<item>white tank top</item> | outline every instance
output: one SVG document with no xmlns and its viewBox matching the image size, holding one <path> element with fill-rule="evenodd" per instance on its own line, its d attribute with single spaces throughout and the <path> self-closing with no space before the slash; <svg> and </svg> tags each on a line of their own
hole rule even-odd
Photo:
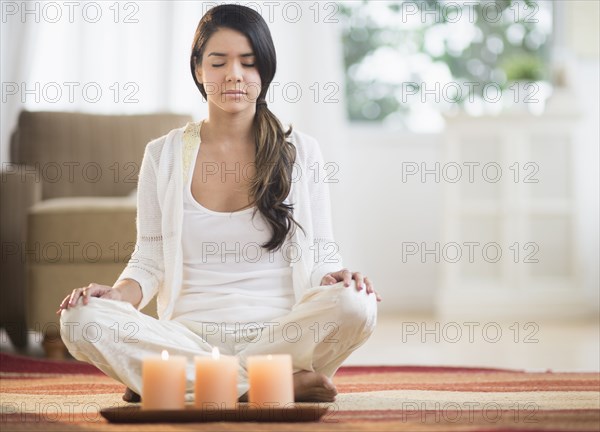
<svg viewBox="0 0 600 432">
<path fill-rule="evenodd" d="M 192 195 L 191 184 L 195 161 L 191 165 L 189 179 L 185 188 L 183 202 L 184 207 L 182 232 L 183 262 L 182 290 L 175 303 L 172 319 L 193 321 L 200 323 L 224 323 L 228 328 L 240 324 L 268 322 L 289 312 L 294 304 L 291 261 L 289 253 L 292 248 L 283 247 L 273 253 L 260 246 L 271 238 L 271 230 L 259 211 L 253 218 L 254 207 L 235 212 L 216 212 L 202 206 Z"/>
</svg>

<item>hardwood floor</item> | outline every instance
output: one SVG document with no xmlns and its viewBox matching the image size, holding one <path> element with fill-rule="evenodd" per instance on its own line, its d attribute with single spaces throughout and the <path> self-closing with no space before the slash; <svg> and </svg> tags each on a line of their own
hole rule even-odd
<svg viewBox="0 0 600 432">
<path fill-rule="evenodd" d="M 578 322 L 496 322 L 492 320 L 485 322 L 473 322 L 456 320 L 452 322 L 436 321 L 434 317 L 418 315 L 381 316 L 375 331 L 369 340 L 346 360 L 346 365 L 417 365 L 474 366 L 520 369 L 535 371 L 600 371 L 600 324 L 597 319 Z"/>
</svg>

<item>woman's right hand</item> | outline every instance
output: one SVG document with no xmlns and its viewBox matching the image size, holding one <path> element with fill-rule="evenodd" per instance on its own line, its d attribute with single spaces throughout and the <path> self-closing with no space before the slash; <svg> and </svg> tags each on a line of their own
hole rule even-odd
<svg viewBox="0 0 600 432">
<path fill-rule="evenodd" d="M 60 314 L 63 309 L 67 309 L 72 306 L 76 305 L 79 298 L 83 296 L 83 305 L 87 305 L 89 301 L 89 297 L 96 297 L 108 299 L 121 300 L 121 295 L 120 291 L 109 286 L 94 283 L 90 283 L 87 287 L 77 288 L 73 290 L 71 294 L 67 295 L 60 305 L 58 311 L 57 309 L 56 314 Z"/>
</svg>

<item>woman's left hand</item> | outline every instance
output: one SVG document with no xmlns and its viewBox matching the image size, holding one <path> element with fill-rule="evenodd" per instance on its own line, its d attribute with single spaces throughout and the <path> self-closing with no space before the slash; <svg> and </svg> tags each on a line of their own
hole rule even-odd
<svg viewBox="0 0 600 432">
<path fill-rule="evenodd" d="M 351 272 L 347 269 L 343 269 L 336 272 L 332 272 L 327 274 L 323 277 L 321 281 L 321 285 L 331 285 L 343 281 L 345 286 L 349 288 L 351 280 L 355 279 L 356 283 L 356 287 L 358 291 L 363 290 L 363 282 L 366 289 L 367 294 L 375 293 L 377 301 L 381 301 L 381 298 L 377 292 L 373 289 L 373 285 L 368 277 L 364 276 L 359 272 Z"/>
</svg>

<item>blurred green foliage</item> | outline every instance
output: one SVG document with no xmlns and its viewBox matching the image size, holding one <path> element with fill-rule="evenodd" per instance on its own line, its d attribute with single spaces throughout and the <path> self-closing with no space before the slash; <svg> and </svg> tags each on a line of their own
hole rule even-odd
<svg viewBox="0 0 600 432">
<path fill-rule="evenodd" d="M 505 73 L 508 81 L 538 81 L 544 78 L 544 68 L 545 66 L 539 57 L 532 55 L 519 55 L 506 59 L 501 65 L 501 66 Z"/>
<path fill-rule="evenodd" d="M 538 0 L 490 0 L 478 2 L 469 6 L 472 17 L 468 22 L 473 24 L 481 37 L 473 38 L 466 48 L 459 53 L 450 49 L 446 40 L 444 53 L 432 54 L 426 48 L 426 33 L 438 25 L 458 31 L 464 29 L 453 22 L 454 15 L 441 13 L 433 20 L 415 28 L 408 25 L 400 18 L 395 25 L 380 26 L 372 17 L 372 9 L 375 3 L 385 3 L 390 16 L 400 16 L 401 9 L 411 2 L 424 17 L 423 11 L 448 8 L 442 0 L 414 0 L 409 1 L 358 1 L 338 3 L 340 9 L 346 76 L 346 87 L 347 113 L 350 121 L 363 121 L 380 122 L 391 114 L 401 117 L 409 112 L 410 106 L 398 98 L 400 84 L 378 79 L 364 80 L 356 79 L 350 71 L 357 69 L 365 60 L 382 47 L 388 47 L 397 51 L 397 56 L 407 56 L 406 47 L 414 46 L 414 53 L 428 56 L 432 62 L 441 62 L 447 66 L 453 80 L 460 83 L 471 82 L 479 83 L 471 91 L 462 93 L 453 101 L 460 105 L 474 93 L 480 96 L 486 84 L 493 83 L 503 89 L 507 88 L 513 80 L 537 81 L 549 78 L 550 38 L 540 30 Z M 484 18 L 484 13 L 490 16 L 489 2 L 495 3 L 493 10 L 502 10 L 502 15 L 497 20 Z M 410 81 L 418 84 L 424 82 L 421 71 L 410 71 Z M 452 3 L 463 7 L 462 14 L 465 20 L 469 13 L 460 0 Z"/>
</svg>

